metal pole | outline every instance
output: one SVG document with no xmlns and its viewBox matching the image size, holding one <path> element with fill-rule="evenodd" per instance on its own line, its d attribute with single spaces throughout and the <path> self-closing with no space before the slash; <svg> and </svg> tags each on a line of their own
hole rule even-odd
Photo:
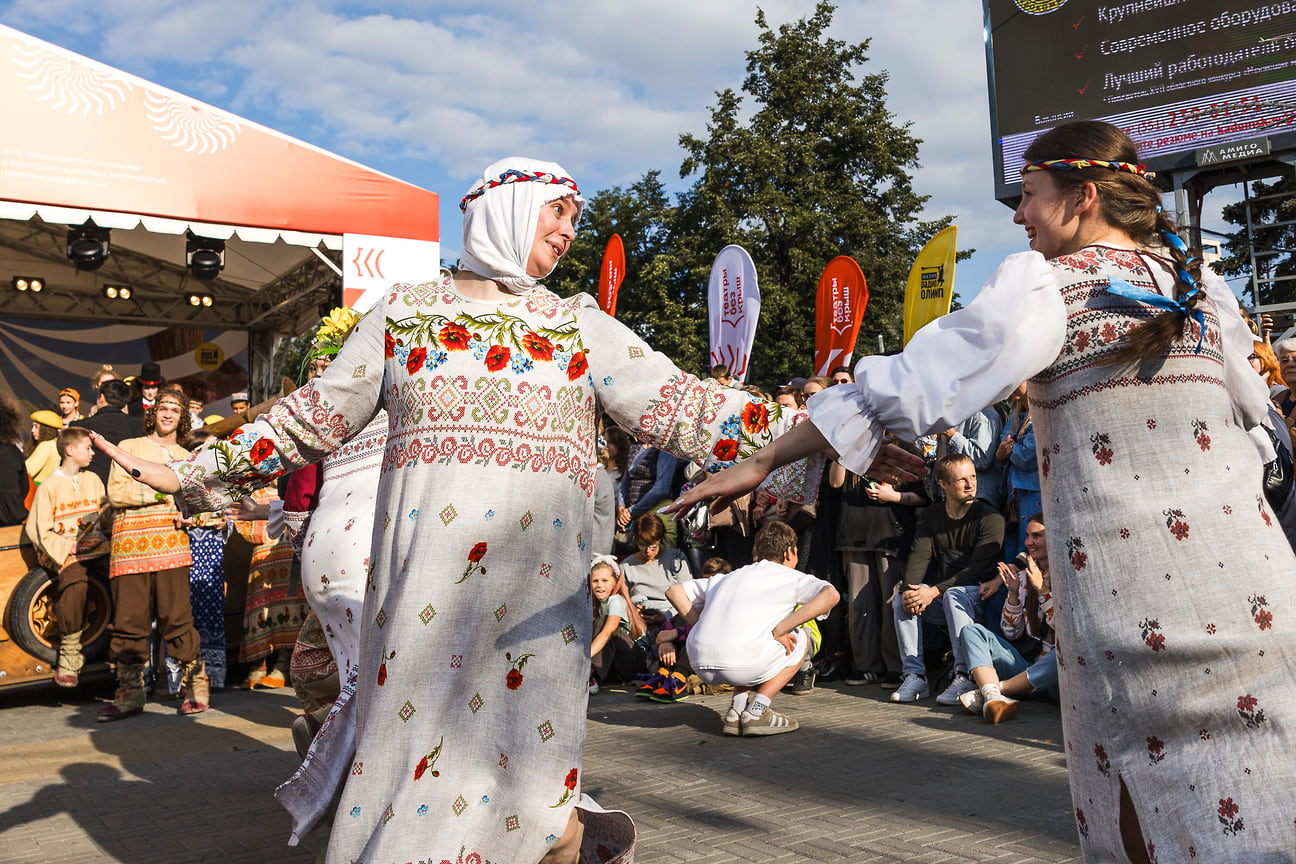
<svg viewBox="0 0 1296 864">
<path fill-rule="evenodd" d="M 1246 218 L 1247 239 L 1251 282 L 1252 306 L 1260 306 L 1258 275 L 1256 267 L 1255 246 L 1255 239 L 1253 231 L 1253 216 L 1251 206 L 1251 200 L 1249 184 L 1244 173 L 1244 178 L 1242 183 L 1244 192 L 1244 207 Z"/>
</svg>

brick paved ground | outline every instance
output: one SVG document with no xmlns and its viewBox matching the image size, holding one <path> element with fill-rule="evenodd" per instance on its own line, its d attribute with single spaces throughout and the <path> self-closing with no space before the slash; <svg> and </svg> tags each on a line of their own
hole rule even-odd
<svg viewBox="0 0 1296 864">
<path fill-rule="evenodd" d="M 827 685 L 806 698 L 782 697 L 774 704 L 802 722 L 801 731 L 762 740 L 721 737 L 719 714 L 728 697 L 697 697 L 676 706 L 640 703 L 624 692 L 603 692 L 591 699 L 583 788 L 605 805 L 629 810 L 640 827 L 640 864 L 687 861 L 728 862 L 1063 862 L 1079 860 L 1054 706 L 1027 703 L 1016 721 L 996 727 L 928 700 L 912 707 L 888 704 L 885 690 Z M 296 703 L 288 691 L 218 693 L 213 710 L 198 718 L 176 717 L 173 703 L 153 704 L 142 718 L 100 726 L 92 718 L 105 689 L 65 701 L 52 689 L 0 696 L 0 864 L 243 862 L 311 862 L 325 838 L 312 834 L 296 849 L 287 848 L 288 820 L 269 793 L 297 764 L 288 729 Z"/>
</svg>

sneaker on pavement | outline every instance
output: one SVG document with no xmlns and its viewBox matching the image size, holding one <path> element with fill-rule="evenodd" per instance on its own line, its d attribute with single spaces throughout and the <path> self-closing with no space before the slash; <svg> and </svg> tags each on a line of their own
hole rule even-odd
<svg viewBox="0 0 1296 864">
<path fill-rule="evenodd" d="M 1004 696 L 998 696 L 985 701 L 982 711 L 982 714 L 987 723 L 995 724 L 1012 719 L 1016 715 L 1018 708 L 1018 701 Z"/>
<path fill-rule="evenodd" d="M 985 701 L 984 696 L 979 689 L 974 689 L 961 694 L 958 699 L 965 709 L 973 714 L 981 715 Z"/>
<path fill-rule="evenodd" d="M 812 664 L 805 663 L 788 684 L 791 695 L 800 696 L 808 695 L 813 692 L 816 679 L 816 672 Z"/>
<path fill-rule="evenodd" d="M 595 677 L 591 675 L 588 684 L 588 691 L 589 695 L 596 695 L 599 691 L 599 685 Z"/>
<path fill-rule="evenodd" d="M 935 699 L 938 704 L 949 706 L 960 704 L 960 696 L 967 692 L 978 689 L 975 683 L 967 676 L 963 674 L 957 674 L 946 689 Z"/>
<path fill-rule="evenodd" d="M 913 702 L 930 696 L 931 692 L 927 680 L 922 676 L 915 674 L 907 674 L 899 687 L 890 697 L 890 701 L 901 703 Z"/>
<path fill-rule="evenodd" d="M 740 716 L 741 735 L 746 736 L 764 736 L 780 734 L 793 731 L 799 727 L 799 723 L 794 719 L 775 711 L 771 707 L 767 707 L 759 716 L 754 716 L 748 711 L 744 710 Z"/>
<path fill-rule="evenodd" d="M 740 715 L 731 704 L 723 718 L 722 734 L 726 735 L 735 736 L 740 736 L 742 732 L 740 720 Z"/>
<path fill-rule="evenodd" d="M 853 672 L 844 678 L 844 684 L 848 686 L 860 686 L 882 682 L 882 676 L 877 673 L 871 672 Z"/>
</svg>

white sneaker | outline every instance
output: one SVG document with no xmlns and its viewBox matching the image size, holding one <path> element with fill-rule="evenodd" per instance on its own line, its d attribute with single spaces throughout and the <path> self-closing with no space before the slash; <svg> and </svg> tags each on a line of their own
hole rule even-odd
<svg viewBox="0 0 1296 864">
<path fill-rule="evenodd" d="M 961 673 L 956 675 L 947 688 L 936 698 L 936 702 L 941 705 L 951 706 L 960 704 L 960 697 L 965 693 L 978 689 L 974 682 L 967 676 Z"/>
<path fill-rule="evenodd" d="M 599 685 L 596 679 L 592 676 L 591 676 L 588 683 L 588 691 L 589 695 L 596 695 L 599 691 Z"/>
<path fill-rule="evenodd" d="M 915 674 L 907 674 L 898 689 L 891 694 L 890 701 L 900 703 L 913 702 L 931 695 L 930 689 L 926 679 L 922 676 Z"/>
<path fill-rule="evenodd" d="M 974 689 L 964 693 L 958 697 L 959 702 L 972 714 L 981 715 L 985 702 L 985 698 L 979 689 Z"/>
<path fill-rule="evenodd" d="M 983 716 L 987 723 L 995 724 L 1012 719 L 1016 715 L 1018 707 L 1018 701 L 1001 695 L 985 701 L 982 711 Z"/>
</svg>

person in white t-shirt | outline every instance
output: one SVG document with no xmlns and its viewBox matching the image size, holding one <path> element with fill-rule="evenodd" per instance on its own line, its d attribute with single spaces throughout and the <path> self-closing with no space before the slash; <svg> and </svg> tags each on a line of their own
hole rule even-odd
<svg viewBox="0 0 1296 864">
<path fill-rule="evenodd" d="M 793 678 L 810 648 L 812 636 L 805 624 L 814 618 L 826 616 L 839 600 L 839 592 L 827 582 L 793 569 L 797 559 L 796 533 L 784 522 L 767 523 L 754 538 L 753 563 L 732 572 L 669 586 L 665 596 L 693 628 L 689 637 L 689 653 L 695 672 L 706 684 L 733 684 L 734 698 L 723 720 L 723 734 L 759 736 L 795 731 L 798 721 L 770 709 L 771 699 Z"/>
</svg>

